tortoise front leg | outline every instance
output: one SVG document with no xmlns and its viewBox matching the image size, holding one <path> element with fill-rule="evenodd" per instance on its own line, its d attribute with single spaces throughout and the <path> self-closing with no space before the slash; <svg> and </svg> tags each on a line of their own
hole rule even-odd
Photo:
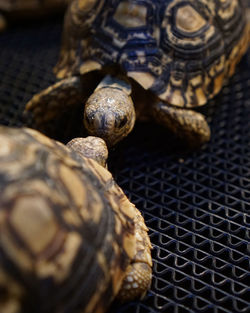
<svg viewBox="0 0 250 313">
<path fill-rule="evenodd" d="M 53 121 L 58 115 L 62 111 L 70 107 L 73 107 L 77 104 L 82 100 L 81 83 L 79 77 L 71 77 L 62 80 L 58 82 L 37 94 L 26 104 L 25 111 L 32 113 L 34 120 L 35 124 L 39 127 L 44 123 L 49 121 Z"/>
<path fill-rule="evenodd" d="M 60 136 L 67 131 L 67 125 L 69 125 L 70 116 L 72 116 L 75 108 L 82 106 L 82 112 L 85 98 L 84 97 L 82 83 L 80 77 L 69 77 L 58 82 L 37 94 L 26 104 L 24 115 L 26 118 L 31 117 L 31 126 L 36 129 L 44 133 L 48 136 L 57 137 L 57 133 Z M 82 123 L 83 115 L 79 123 Z"/>
<path fill-rule="evenodd" d="M 142 216 L 138 209 L 135 206 L 136 213 L 134 218 L 135 228 L 136 248 L 135 255 L 127 269 L 125 276 L 123 280 L 122 285 L 117 296 L 117 299 L 123 302 L 133 300 L 137 298 L 142 299 L 145 295 L 149 288 L 151 284 L 152 276 L 152 267 L 151 248 L 152 248 L 148 234 L 148 230 L 145 224 Z"/>
<path fill-rule="evenodd" d="M 0 13 L 0 33 L 4 31 L 7 27 L 7 22 L 4 16 Z"/>
<path fill-rule="evenodd" d="M 197 112 L 188 109 L 184 109 L 171 106 L 166 103 L 160 102 L 155 102 L 152 107 L 152 114 L 156 122 L 163 126 L 167 127 L 171 131 L 178 137 L 185 140 L 189 146 L 199 146 L 206 142 L 210 140 L 210 129 L 203 115 Z"/>
</svg>

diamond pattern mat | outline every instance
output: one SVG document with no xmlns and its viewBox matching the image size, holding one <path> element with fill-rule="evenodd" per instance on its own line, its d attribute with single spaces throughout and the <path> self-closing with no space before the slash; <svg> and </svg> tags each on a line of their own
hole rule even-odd
<svg viewBox="0 0 250 313">
<path fill-rule="evenodd" d="M 144 300 L 122 305 L 114 304 L 109 311 L 115 313 L 129 312 L 134 313 L 158 312 L 181 313 L 227 313 L 231 312 L 240 313 L 250 312 L 249 242 L 250 230 L 250 53 L 247 54 L 237 68 L 237 72 L 214 100 L 210 101 L 205 109 L 212 132 L 212 140 L 199 151 L 189 151 L 166 130 L 151 123 L 137 125 L 131 135 L 110 152 L 110 168 L 119 184 L 131 200 L 143 212 L 153 246 L 153 279 L 151 288 Z M 0 35 L 0 124 L 18 126 L 23 125 L 22 114 L 25 104 L 33 94 L 46 87 L 55 81 L 52 71 L 58 56 L 61 32 L 61 19 L 55 19 L 11 29 Z"/>
</svg>

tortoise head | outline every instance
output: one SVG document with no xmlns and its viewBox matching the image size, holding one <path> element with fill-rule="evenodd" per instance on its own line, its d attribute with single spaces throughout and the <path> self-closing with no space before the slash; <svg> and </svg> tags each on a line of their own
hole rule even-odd
<svg viewBox="0 0 250 313">
<path fill-rule="evenodd" d="M 89 134 L 104 139 L 108 146 L 113 146 L 129 134 L 133 128 L 135 121 L 135 109 L 130 95 L 131 91 L 130 85 L 126 82 L 117 78 L 106 76 L 86 102 L 84 114 L 84 124 Z"/>
</svg>

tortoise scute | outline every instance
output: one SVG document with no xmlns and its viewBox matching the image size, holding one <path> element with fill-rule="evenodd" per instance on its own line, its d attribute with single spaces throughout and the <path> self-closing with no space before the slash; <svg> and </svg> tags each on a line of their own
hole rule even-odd
<svg viewBox="0 0 250 313">
<path fill-rule="evenodd" d="M 52 213 L 49 204 L 43 197 L 36 195 L 31 195 L 23 196 L 16 195 L 16 200 L 9 217 L 9 222 L 13 228 L 14 228 L 18 235 L 25 243 L 34 254 L 41 253 L 48 245 L 56 234 L 58 226 Z M 36 204 L 34 207 L 34 202 Z M 46 229 L 46 232 L 43 231 Z"/>
<path fill-rule="evenodd" d="M 176 15 L 176 26 L 180 31 L 185 32 L 190 34 L 198 31 L 202 29 L 207 23 L 206 21 L 192 6 L 188 5 L 184 5 L 177 10 Z"/>
<path fill-rule="evenodd" d="M 131 3 L 128 1 L 121 1 L 117 8 L 113 18 L 116 22 L 126 28 L 130 28 L 146 26 L 147 10 L 145 6 L 139 4 L 135 4 Z"/>
</svg>

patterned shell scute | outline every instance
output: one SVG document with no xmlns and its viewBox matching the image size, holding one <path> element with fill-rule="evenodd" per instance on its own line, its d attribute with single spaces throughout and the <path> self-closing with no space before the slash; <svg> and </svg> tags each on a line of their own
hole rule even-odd
<svg viewBox="0 0 250 313">
<path fill-rule="evenodd" d="M 44 136 L 35 131 L 26 129 L 13 129 L 0 127 L 0 186 L 1 192 L 0 209 L 0 288 L 11 298 L 17 298 L 22 304 L 22 313 L 34 312 L 39 307 L 39 312 L 63 312 L 68 313 L 78 308 L 79 304 L 83 308 L 82 312 L 94 312 L 101 308 L 105 309 L 117 291 L 122 281 L 124 272 L 134 247 L 134 225 L 132 221 L 132 217 L 118 209 L 125 196 L 120 189 L 114 182 L 110 173 L 92 160 L 78 156 L 63 145 Z"/>
<path fill-rule="evenodd" d="M 75 0 L 69 11 L 66 20 L 64 38 L 60 60 L 55 70 L 59 78 L 79 73 L 83 74 L 91 70 L 118 64 L 127 74 L 138 82 L 146 89 L 150 89 L 163 100 L 173 105 L 184 107 L 191 107 L 205 104 L 207 100 L 219 92 L 225 79 L 233 74 L 235 66 L 246 49 L 249 41 L 249 28 L 246 23 L 243 0 L 158 0 L 154 1 L 146 0 L 109 0 L 97 2 L 90 11 L 85 10 L 86 18 L 79 18 L 85 14 L 79 8 L 80 1 Z M 81 31 L 73 33 L 78 27 Z M 80 39 L 77 34 L 81 34 Z"/>
</svg>

